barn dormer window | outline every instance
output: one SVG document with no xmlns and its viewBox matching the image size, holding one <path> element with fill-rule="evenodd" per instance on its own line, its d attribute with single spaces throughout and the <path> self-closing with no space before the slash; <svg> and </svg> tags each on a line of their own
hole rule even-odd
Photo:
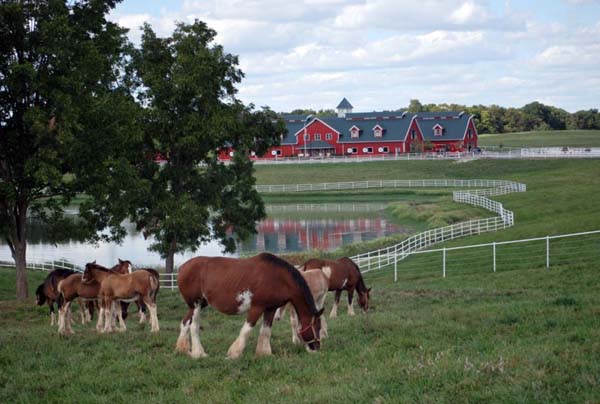
<svg viewBox="0 0 600 404">
<path fill-rule="evenodd" d="M 374 137 L 382 137 L 383 135 L 383 129 L 380 125 L 376 125 L 373 129 Z"/>
<path fill-rule="evenodd" d="M 440 124 L 436 124 L 433 128 L 434 134 L 434 136 L 441 136 L 443 135 L 443 131 L 444 129 Z"/>
<path fill-rule="evenodd" d="M 356 126 L 352 126 L 350 129 L 351 138 L 359 138 L 360 133 L 360 129 Z"/>
</svg>

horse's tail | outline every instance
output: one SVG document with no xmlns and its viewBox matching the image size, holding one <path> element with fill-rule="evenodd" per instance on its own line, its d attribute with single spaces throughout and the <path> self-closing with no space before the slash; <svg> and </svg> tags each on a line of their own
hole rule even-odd
<svg viewBox="0 0 600 404">
<path fill-rule="evenodd" d="M 151 276 L 150 277 L 150 281 L 151 291 L 150 296 L 153 302 L 156 303 L 156 299 L 158 291 L 160 287 L 160 283 L 159 281 L 158 274 L 155 270 L 156 274 L 156 275 L 153 273 L 149 271 Z"/>
</svg>

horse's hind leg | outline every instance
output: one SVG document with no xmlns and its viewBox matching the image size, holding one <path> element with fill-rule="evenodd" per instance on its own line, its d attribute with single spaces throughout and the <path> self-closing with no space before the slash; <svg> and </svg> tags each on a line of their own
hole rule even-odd
<svg viewBox="0 0 600 404">
<path fill-rule="evenodd" d="M 271 355 L 272 351 L 270 342 L 272 330 L 272 326 L 273 320 L 275 314 L 275 310 L 271 309 L 272 310 L 266 310 L 263 315 L 263 323 L 261 327 L 256 349 L 256 356 L 262 356 Z"/>
<path fill-rule="evenodd" d="M 355 314 L 353 307 L 353 300 L 354 288 L 349 288 L 347 292 L 348 292 L 348 315 L 350 316 L 354 316 Z"/>
<path fill-rule="evenodd" d="M 85 309 L 84 305 L 85 305 L 84 301 L 80 298 L 78 300 L 79 312 L 80 314 L 81 324 L 85 324 L 86 320 Z"/>
<path fill-rule="evenodd" d="M 66 316 L 65 320 L 66 328 L 65 330 L 66 334 L 73 335 L 74 333 L 72 326 L 73 319 L 72 318 L 72 310 L 71 305 L 72 307 L 72 301 L 68 303 L 67 308 Z"/>
<path fill-rule="evenodd" d="M 338 307 L 342 291 L 340 290 L 336 290 L 335 293 L 335 298 L 333 306 L 329 316 L 331 318 L 337 317 L 337 307 Z"/>
<path fill-rule="evenodd" d="M 159 325 L 157 314 L 157 307 L 156 303 L 152 301 L 151 296 L 147 295 L 143 297 L 143 300 L 146 305 L 150 315 L 151 331 L 152 332 L 157 332 L 160 330 Z"/>
</svg>

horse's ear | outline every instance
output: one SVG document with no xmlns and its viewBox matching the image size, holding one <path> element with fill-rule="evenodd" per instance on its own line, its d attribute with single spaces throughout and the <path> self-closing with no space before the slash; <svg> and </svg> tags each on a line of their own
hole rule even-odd
<svg viewBox="0 0 600 404">
<path fill-rule="evenodd" d="M 372 287 L 367 289 L 367 293 L 371 293 L 370 292 L 372 289 Z"/>
<path fill-rule="evenodd" d="M 316 317 L 320 317 L 323 313 L 324 312 L 324 308 L 321 309 L 317 312 Z"/>
<path fill-rule="evenodd" d="M 118 257 L 119 264 L 123 264 L 123 261 L 119 258 Z"/>
</svg>

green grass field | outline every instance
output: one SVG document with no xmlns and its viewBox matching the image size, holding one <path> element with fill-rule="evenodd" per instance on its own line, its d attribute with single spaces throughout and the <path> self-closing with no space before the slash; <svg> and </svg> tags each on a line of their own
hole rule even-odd
<svg viewBox="0 0 600 404">
<path fill-rule="evenodd" d="M 288 322 L 275 324 L 272 341 L 273 357 L 256 359 L 253 354 L 258 331 L 254 332 L 242 358 L 231 362 L 224 357 L 243 324 L 243 317 L 228 317 L 208 308 L 203 315 L 202 342 L 210 358 L 193 360 L 173 350 L 185 308 L 177 292 L 162 290 L 158 296 L 161 332 L 153 336 L 132 317 L 125 334 L 97 335 L 92 325 L 75 325 L 76 336 L 60 338 L 50 325 L 47 309 L 14 301 L 14 270 L 0 269 L 0 403 L 24 402 L 216 402 L 391 402 L 439 403 L 522 402 L 600 403 L 600 304 L 598 266 L 595 262 L 566 263 L 546 269 L 525 254 L 520 261 L 500 268 L 499 272 L 469 270 L 453 272 L 444 280 L 436 268 L 429 273 L 400 272 L 398 284 L 393 282 L 392 268 L 366 274 L 367 286 L 373 287 L 371 309 L 367 324 L 365 316 L 347 317 L 342 305 L 339 318 L 329 321 L 330 335 L 319 353 L 311 355 L 292 343 Z M 257 166 L 259 184 L 299 183 L 372 179 L 476 178 L 515 180 L 527 184 L 528 191 L 495 198 L 515 213 L 515 226 L 504 231 L 456 240 L 445 246 L 481 243 L 600 229 L 600 160 L 497 161 L 483 160 L 465 163 L 443 162 L 390 162 L 293 166 Z M 30 288 L 32 292 L 46 274 L 30 272 Z"/>
<path fill-rule="evenodd" d="M 494 134 L 489 134 L 479 135 L 478 144 L 483 147 L 488 147 L 492 146 L 497 147 L 501 145 L 508 148 L 521 147 L 600 147 L 600 130 L 566 130 L 562 131 L 540 131 Z"/>
</svg>

